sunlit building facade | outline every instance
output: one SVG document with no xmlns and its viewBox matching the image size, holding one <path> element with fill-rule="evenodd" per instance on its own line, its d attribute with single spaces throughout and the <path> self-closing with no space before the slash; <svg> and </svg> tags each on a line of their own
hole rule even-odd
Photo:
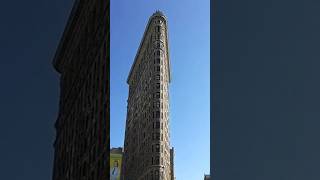
<svg viewBox="0 0 320 180">
<path fill-rule="evenodd" d="M 124 147 L 122 180 L 174 180 L 173 165 L 173 150 L 170 145 L 169 118 L 169 94 L 170 72 L 169 50 L 168 43 L 168 30 L 167 19 L 162 12 L 157 11 L 150 17 L 140 45 L 129 74 L 127 81 L 129 88 L 126 125 Z"/>
</svg>

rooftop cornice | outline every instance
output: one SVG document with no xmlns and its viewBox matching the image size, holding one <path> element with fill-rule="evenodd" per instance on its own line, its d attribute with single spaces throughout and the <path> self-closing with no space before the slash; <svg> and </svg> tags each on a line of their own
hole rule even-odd
<svg viewBox="0 0 320 180">
<path fill-rule="evenodd" d="M 154 13 L 152 14 L 155 16 L 161 16 L 165 17 L 162 11 L 158 10 Z"/>
</svg>

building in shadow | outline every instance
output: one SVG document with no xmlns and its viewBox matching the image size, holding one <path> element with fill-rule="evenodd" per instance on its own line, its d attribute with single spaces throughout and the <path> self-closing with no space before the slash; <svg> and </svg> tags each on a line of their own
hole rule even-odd
<svg viewBox="0 0 320 180">
<path fill-rule="evenodd" d="M 53 61 L 53 66 L 60 75 L 60 96 L 59 111 L 55 125 L 56 131 L 56 138 L 54 144 L 54 159 L 53 180 L 59 180 L 72 179 L 79 180 L 83 179 L 98 180 L 106 180 L 109 175 L 109 125 L 110 120 L 109 111 L 110 107 L 109 92 L 109 77 L 110 67 L 109 56 L 109 0 L 76 0 L 74 5 Z"/>
</svg>

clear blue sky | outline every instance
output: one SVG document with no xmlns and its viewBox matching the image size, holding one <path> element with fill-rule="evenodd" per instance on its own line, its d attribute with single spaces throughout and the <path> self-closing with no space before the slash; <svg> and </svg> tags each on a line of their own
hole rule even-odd
<svg viewBox="0 0 320 180">
<path fill-rule="evenodd" d="M 171 144 L 175 149 L 175 172 L 177 179 L 184 180 L 195 180 L 202 179 L 204 173 L 209 173 L 210 169 L 210 79 L 210 13 L 210 0 L 204 0 L 200 1 L 192 0 L 177 0 L 173 1 L 163 0 L 152 0 L 146 1 L 138 0 L 134 1 L 130 0 L 111 0 L 111 83 L 111 147 L 116 147 L 123 146 L 124 138 L 128 89 L 126 82 L 127 77 L 135 56 L 149 17 L 157 10 L 161 10 L 168 18 L 169 38 L 169 42 L 172 78 L 170 86 L 170 118 Z"/>
</svg>

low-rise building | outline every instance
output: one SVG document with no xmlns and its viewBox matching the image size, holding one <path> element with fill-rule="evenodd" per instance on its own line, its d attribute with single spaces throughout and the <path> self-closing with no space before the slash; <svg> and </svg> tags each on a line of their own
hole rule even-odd
<svg viewBox="0 0 320 180">
<path fill-rule="evenodd" d="M 210 175 L 204 175 L 204 180 L 210 180 Z"/>
<path fill-rule="evenodd" d="M 123 155 L 123 151 L 121 147 L 117 148 L 112 148 L 110 151 L 110 180 L 120 180 L 121 175 L 122 159 Z"/>
</svg>

